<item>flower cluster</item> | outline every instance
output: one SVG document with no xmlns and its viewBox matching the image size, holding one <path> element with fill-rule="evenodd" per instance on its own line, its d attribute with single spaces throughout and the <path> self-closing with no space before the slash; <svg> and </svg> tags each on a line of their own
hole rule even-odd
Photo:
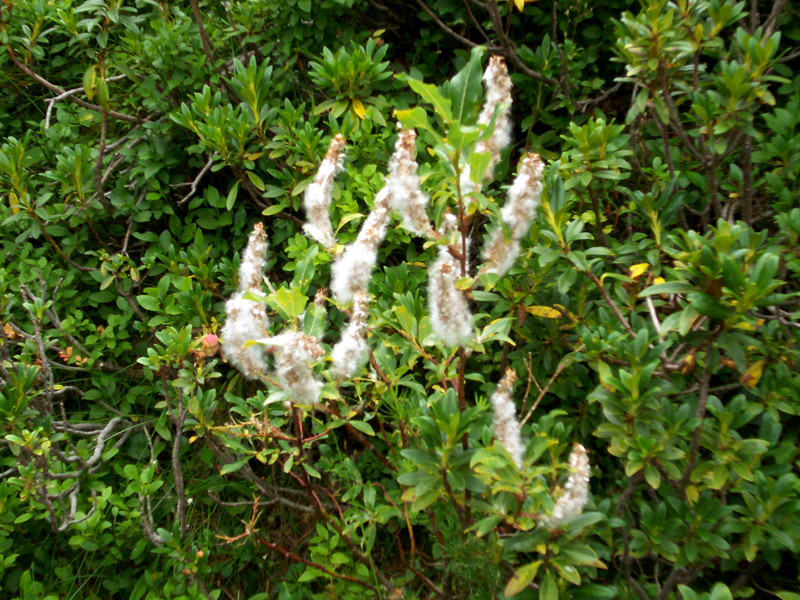
<svg viewBox="0 0 800 600">
<path fill-rule="evenodd" d="M 524 159 L 518 175 L 508 192 L 507 201 L 501 210 L 502 224 L 497 224 L 490 234 L 482 255 L 487 264 L 487 271 L 496 273 L 501 276 L 507 272 L 516 260 L 520 252 L 520 242 L 527 232 L 536 214 L 543 187 L 541 182 L 544 166 L 538 154 L 531 153 Z"/>
<path fill-rule="evenodd" d="M 503 58 L 499 56 L 492 56 L 483 77 L 487 93 L 486 99 L 478 120 L 479 125 L 489 126 L 494 119 L 495 126 L 489 139 L 479 141 L 475 148 L 476 153 L 490 153 L 489 163 L 484 174 L 484 179 L 490 179 L 493 175 L 494 169 L 500 159 L 500 153 L 511 141 L 511 128 L 510 109 L 512 102 L 511 92 L 512 84 Z M 480 190 L 481 185 L 473 182 L 470 168 L 467 164 L 461 171 L 460 184 L 462 193 L 469 201 L 469 194 L 475 190 Z"/>
<path fill-rule="evenodd" d="M 552 529 L 571 519 L 580 515 L 588 500 L 590 473 L 590 465 L 586 449 L 576 442 L 569 458 L 570 475 L 564 487 L 564 494 L 556 501 L 551 515 L 540 521 L 547 527 Z"/>
<path fill-rule="evenodd" d="M 389 174 L 387 178 L 392 208 L 401 214 L 403 218 L 403 227 L 417 235 L 430 235 L 432 228 L 426 210 L 428 202 L 428 198 L 421 190 L 419 177 L 417 173 L 418 166 L 414 157 L 416 149 L 416 130 L 410 129 L 401 131 L 395 146 L 395 151 L 389 165 Z"/>
<path fill-rule="evenodd" d="M 513 385 L 517 378 L 515 370 L 508 368 L 490 399 L 494 414 L 493 429 L 495 438 L 509 453 L 517 466 L 521 468 L 524 449 L 521 439 L 520 426 L 516 414 L 516 407 L 511 394 Z"/>
<path fill-rule="evenodd" d="M 378 247 L 385 237 L 390 217 L 389 190 L 385 186 L 378 194 L 374 201 L 374 208 L 362 225 L 356 240 L 346 248 L 344 252 L 332 266 L 331 291 L 338 302 L 352 302 L 355 292 L 362 290 L 366 292 L 377 258 Z"/>
<path fill-rule="evenodd" d="M 226 360 L 235 366 L 246 378 L 253 379 L 263 377 L 267 369 L 262 349 L 255 345 L 247 345 L 252 339 L 266 335 L 269 324 L 264 303 L 245 297 L 260 294 L 266 253 L 266 236 L 262 223 L 256 223 L 244 252 L 239 272 L 239 283 L 238 290 L 226 303 L 226 322 L 222 330 L 222 347 Z"/>
<path fill-rule="evenodd" d="M 415 157 L 417 134 L 412 128 L 399 133 L 384 186 L 375 197 L 372 210 L 363 223 L 355 241 L 339 252 L 330 219 L 331 194 L 335 177 L 342 168 L 346 140 L 340 135 L 334 136 L 315 176 L 305 193 L 305 233 L 335 254 L 331 270 L 331 293 L 336 301 L 344 304 L 353 302 L 348 325 L 332 352 L 333 374 L 339 378 L 352 377 L 364 363 L 367 353 L 368 286 L 377 261 L 378 250 L 386 235 L 393 209 L 402 217 L 402 225 L 414 234 L 439 241 L 438 257 L 428 268 L 428 303 L 433 333 L 447 346 L 466 346 L 473 338 L 472 317 L 465 292 L 456 287 L 456 282 L 467 275 L 469 240 L 464 239 L 464 224 L 447 212 L 440 230 L 435 232 L 427 213 L 429 198 L 422 190 Z M 249 378 L 263 376 L 266 370 L 263 346 L 272 346 L 277 355 L 276 364 L 277 378 L 298 402 L 316 403 L 322 383 L 315 380 L 310 364 L 323 356 L 319 342 L 294 331 L 260 339 L 257 346 L 247 343 L 266 333 L 268 323 L 264 304 L 244 296 L 260 292 L 266 242 L 263 228 L 258 224 L 245 251 L 240 273 L 240 289 L 226 304 L 228 319 L 223 330 L 225 352 L 231 362 Z M 542 188 L 543 165 L 537 154 L 532 154 L 524 159 L 501 213 L 502 221 L 490 232 L 483 256 L 488 270 L 504 275 L 519 255 L 521 242 L 535 214 Z M 481 175 L 480 180 L 491 178 L 502 149 L 510 142 L 511 81 L 502 57 L 493 56 L 483 76 L 487 94 L 477 123 L 493 130 L 476 144 L 475 152 L 489 155 L 488 165 Z M 519 465 L 522 453 L 510 389 L 513 379 L 507 374 L 496 393 L 497 438 L 507 447 Z M 481 186 L 465 166 L 460 175 L 462 191 L 460 202 Z"/>
<path fill-rule="evenodd" d="M 365 290 L 358 290 L 354 294 L 350 320 L 340 340 L 332 349 L 331 356 L 333 363 L 333 370 L 336 376 L 342 378 L 350 378 L 362 367 L 367 357 L 368 347 L 366 338 L 369 296 Z"/>
<path fill-rule="evenodd" d="M 341 171 L 343 163 L 345 140 L 341 134 L 336 134 L 330 144 L 326 156 L 321 164 L 313 181 L 305 190 L 304 203 L 307 219 L 304 230 L 307 234 L 328 249 L 334 248 L 335 242 L 329 214 L 334 177 Z"/>
<path fill-rule="evenodd" d="M 429 267 L 428 280 L 428 300 L 431 324 L 434 334 L 448 346 L 466 346 L 473 337 L 472 318 L 465 295 L 456 286 L 456 281 L 463 276 L 461 266 L 451 253 L 449 245 L 442 245 L 439 249 L 438 259 Z M 457 220 L 453 215 L 447 214 L 443 226 L 443 235 L 456 230 Z M 460 247 L 461 237 L 458 233 L 456 246 Z M 464 257 L 465 264 L 469 257 Z"/>
<path fill-rule="evenodd" d="M 291 394 L 291 403 L 316 405 L 319 399 L 322 383 L 314 378 L 313 364 L 323 358 L 325 353 L 317 339 L 296 331 L 291 331 L 271 338 L 259 340 L 262 345 L 273 346 L 277 347 L 276 373 L 279 382 L 283 388 Z"/>
</svg>

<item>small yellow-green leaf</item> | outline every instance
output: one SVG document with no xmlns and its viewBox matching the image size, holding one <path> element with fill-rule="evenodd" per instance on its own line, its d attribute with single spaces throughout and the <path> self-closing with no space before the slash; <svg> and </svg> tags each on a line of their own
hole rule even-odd
<svg viewBox="0 0 800 600">
<path fill-rule="evenodd" d="M 505 587 L 504 593 L 507 597 L 511 597 L 517 594 L 527 587 L 535 577 L 541 564 L 541 561 L 534 561 L 517 569 Z"/>
<path fill-rule="evenodd" d="M 284 209 L 284 204 L 277 204 L 275 205 L 269 206 L 262 211 L 262 215 L 266 216 L 270 216 L 276 214 L 280 212 Z"/>
<path fill-rule="evenodd" d="M 651 464 L 647 464 L 644 471 L 645 479 L 650 486 L 654 489 L 659 489 L 661 481 L 661 477 L 660 473 L 656 467 Z"/>
<path fill-rule="evenodd" d="M 358 99 L 353 99 L 352 103 L 352 107 L 353 111 L 360 119 L 364 119 L 365 115 L 365 108 L 362 102 Z"/>
<path fill-rule="evenodd" d="M 647 263 L 640 263 L 631 266 L 629 271 L 629 275 L 633 280 L 639 277 L 647 271 L 650 265 Z"/>
<path fill-rule="evenodd" d="M 262 179 L 255 173 L 251 171 L 247 171 L 247 175 L 250 180 L 262 193 L 265 189 L 265 185 Z"/>
<path fill-rule="evenodd" d="M 336 229 L 337 234 L 341 228 L 352 220 L 360 218 L 364 216 L 362 213 L 354 212 L 356 213 L 349 213 L 343 216 L 340 220 L 338 225 Z"/>
<path fill-rule="evenodd" d="M 97 69 L 96 65 L 93 65 L 86 70 L 83 76 L 83 83 L 84 91 L 88 99 L 91 101 L 94 97 L 97 78 Z"/>
<path fill-rule="evenodd" d="M 764 362 L 763 360 L 759 360 L 748 367 L 744 374 L 740 377 L 740 383 L 744 384 L 747 388 L 752 389 L 757 385 L 763 373 Z"/>
<path fill-rule="evenodd" d="M 95 89 L 97 102 L 103 109 L 108 110 L 110 109 L 110 101 L 108 87 L 106 81 L 102 78 L 98 78 L 96 82 Z"/>
<path fill-rule="evenodd" d="M 12 192 L 8 194 L 9 199 L 9 203 L 11 208 L 12 214 L 17 214 L 19 211 L 18 202 L 18 198 L 16 194 Z"/>
<path fill-rule="evenodd" d="M 475 279 L 470 277 L 466 277 L 456 280 L 455 285 L 456 289 L 464 291 L 472 288 L 475 283 Z"/>
<path fill-rule="evenodd" d="M 524 308 L 528 313 L 532 315 L 550 319 L 556 319 L 562 317 L 562 313 L 553 308 L 546 306 L 528 306 Z"/>
</svg>

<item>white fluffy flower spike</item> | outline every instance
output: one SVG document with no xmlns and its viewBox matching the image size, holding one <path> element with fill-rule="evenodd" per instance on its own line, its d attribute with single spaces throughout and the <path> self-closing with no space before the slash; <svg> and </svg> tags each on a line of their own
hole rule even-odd
<svg viewBox="0 0 800 600">
<path fill-rule="evenodd" d="M 290 402 L 294 404 L 314 405 L 318 403 L 322 383 L 315 379 L 313 371 L 313 364 L 323 358 L 325 354 L 317 339 L 296 331 L 291 331 L 269 338 L 258 340 L 260 345 L 277 347 L 276 374 L 280 385 L 291 394 Z"/>
<path fill-rule="evenodd" d="M 250 345 L 245 348 L 246 343 L 256 338 L 266 335 L 269 324 L 264 303 L 244 298 L 248 292 L 260 293 L 266 252 L 266 236 L 262 223 L 257 223 L 252 232 L 242 258 L 239 274 L 239 283 L 238 290 L 226 303 L 226 322 L 221 332 L 222 336 L 221 344 L 226 360 L 236 367 L 246 378 L 255 379 L 263 376 L 267 369 L 262 348 L 257 345 Z"/>
<path fill-rule="evenodd" d="M 332 349 L 331 356 L 333 363 L 333 371 L 336 376 L 342 378 L 349 378 L 354 376 L 367 359 L 368 347 L 366 338 L 369 295 L 365 290 L 359 290 L 354 293 L 354 300 L 350 320 L 338 343 Z"/>
<path fill-rule="evenodd" d="M 434 334 L 448 346 L 466 346 L 473 337 L 472 318 L 465 295 L 455 285 L 456 281 L 462 277 L 460 265 L 450 253 L 447 245 L 441 245 L 437 260 L 429 267 L 428 280 L 428 299 L 431 324 Z M 443 228 L 444 234 L 456 228 L 456 218 L 448 213 Z"/>
<path fill-rule="evenodd" d="M 325 159 L 323 160 L 313 181 L 305 190 L 304 203 L 307 221 L 304 227 L 304 232 L 328 249 L 334 248 L 336 243 L 334 237 L 329 215 L 333 182 L 336 175 L 341 171 L 343 162 L 345 141 L 341 134 L 336 134 L 330 144 Z"/>
<path fill-rule="evenodd" d="M 482 255 L 487 264 L 488 271 L 503 275 L 510 269 L 520 253 L 520 242 L 527 233 L 536 214 L 543 188 L 542 181 L 544 165 L 538 154 L 531 153 L 524 159 L 518 175 L 508 192 L 507 200 L 501 211 L 502 220 L 510 233 L 507 240 L 503 225 L 497 224 L 491 232 Z"/>
<path fill-rule="evenodd" d="M 484 180 L 492 179 L 495 167 L 500 159 L 500 153 L 511 141 L 511 127 L 510 110 L 512 102 L 511 91 L 512 83 L 503 57 L 495 55 L 491 57 L 483 76 L 487 95 L 477 123 L 488 127 L 497 112 L 494 130 L 489 138 L 478 143 L 475 148 L 475 152 L 479 153 L 488 152 L 490 156 L 489 164 L 483 176 Z M 480 184 L 476 185 L 472 180 L 469 166 L 465 166 L 462 170 L 460 176 L 460 185 L 462 193 L 465 197 L 469 198 L 468 194 L 476 189 L 480 190 Z"/>
<path fill-rule="evenodd" d="M 564 487 L 564 493 L 556 502 L 550 517 L 542 519 L 542 523 L 547 527 L 552 529 L 571 519 L 580 515 L 588 500 L 590 473 L 590 465 L 586 449 L 581 444 L 575 443 L 569 458 L 570 475 Z"/>
<path fill-rule="evenodd" d="M 427 235 L 433 232 L 426 210 L 428 202 L 428 198 L 421 190 L 419 177 L 417 173 L 418 166 L 415 159 L 417 131 L 411 129 L 401 131 L 395 146 L 395 151 L 389 163 L 389 173 L 386 184 L 390 191 L 391 207 L 403 216 L 403 227 L 417 235 Z"/>
<path fill-rule="evenodd" d="M 518 467 L 522 466 L 524 448 L 521 440 L 520 427 L 516 414 L 516 407 L 511 393 L 517 377 L 513 369 L 508 368 L 491 398 L 494 415 L 493 427 L 495 439 L 507 450 Z"/>
<path fill-rule="evenodd" d="M 375 198 L 373 210 L 364 222 L 355 241 L 349 245 L 332 267 L 331 290 L 335 299 L 340 302 L 346 303 L 352 301 L 355 292 L 361 290 L 366 291 L 371 277 L 372 271 L 377 260 L 377 251 L 386 234 L 390 213 L 388 186 L 385 186 Z"/>
</svg>

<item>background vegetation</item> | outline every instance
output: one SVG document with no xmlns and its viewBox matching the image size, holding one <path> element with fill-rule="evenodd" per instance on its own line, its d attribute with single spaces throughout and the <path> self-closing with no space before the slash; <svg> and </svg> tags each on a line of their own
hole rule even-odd
<svg viewBox="0 0 800 600">
<path fill-rule="evenodd" d="M 800 598 L 800 482 L 797 475 L 800 396 L 800 207 L 800 78 L 794 75 L 800 31 L 796 5 L 787 2 L 515 0 L 286 0 L 157 2 L 150 0 L 7 0 L 0 7 L 0 232 L 0 589 L 6 598 L 571 598 Z M 264 221 L 269 240 L 268 299 L 275 331 L 298 324 L 308 300 L 328 284 L 332 255 L 302 234 L 302 195 L 337 132 L 348 140 L 346 165 L 336 182 L 332 219 L 340 243 L 352 242 L 383 180 L 396 137 L 396 112 L 419 131 L 420 172 L 436 226 L 459 199 L 454 166 L 486 131 L 473 127 L 483 98 L 479 77 L 489 53 L 505 56 L 514 84 L 514 141 L 469 218 L 472 243 L 478 249 L 524 152 L 538 152 L 548 164 L 542 205 L 514 269 L 502 278 L 483 274 L 461 282 L 475 315 L 476 341 L 455 351 L 432 340 L 426 301 L 426 270 L 438 251 L 392 222 L 370 288 L 370 364 L 351 381 L 326 380 L 324 411 L 284 406 L 278 386 L 248 382 L 222 360 L 208 335 L 221 329 L 225 301 L 236 288 L 239 255 L 255 222 Z M 507 367 L 520 378 L 514 391 L 528 452 L 520 469 L 492 439 L 490 396 Z M 549 513 L 568 476 L 567 458 L 574 441 L 586 446 L 592 466 L 591 499 L 582 516 L 549 529 L 536 516 Z M 348 308 L 326 299 L 325 344 L 336 340 Z M 448 116 L 436 100 L 459 92 L 463 110 Z"/>
</svg>

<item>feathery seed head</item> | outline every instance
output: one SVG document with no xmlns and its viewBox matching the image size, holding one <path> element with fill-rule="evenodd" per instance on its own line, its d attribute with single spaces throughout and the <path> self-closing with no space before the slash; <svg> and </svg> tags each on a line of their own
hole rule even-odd
<svg viewBox="0 0 800 600">
<path fill-rule="evenodd" d="M 388 187 L 384 187 L 375 198 L 374 209 L 363 223 L 356 240 L 346 248 L 344 252 L 332 266 L 332 273 L 331 290 L 335 299 L 340 302 L 348 302 L 352 300 L 355 292 L 359 290 L 367 290 L 372 271 L 377 260 L 377 249 L 385 236 L 390 215 Z"/>
<path fill-rule="evenodd" d="M 323 358 L 325 353 L 317 339 L 296 331 L 289 331 L 274 337 L 258 340 L 258 344 L 277 347 L 276 372 L 280 385 L 292 395 L 291 402 L 297 404 L 307 404 L 314 405 L 318 402 L 322 383 L 316 380 L 313 373 L 313 364 Z"/>
<path fill-rule="evenodd" d="M 590 465 L 586 449 L 580 443 L 575 443 L 569 458 L 569 464 L 571 472 L 564 488 L 564 493 L 556 502 L 550 517 L 542 519 L 542 524 L 551 529 L 557 527 L 566 521 L 580 515 L 588 500 L 588 496 L 590 476 Z"/>
<path fill-rule="evenodd" d="M 392 208 L 400 213 L 403 218 L 403 227 L 417 235 L 427 235 L 433 231 L 426 212 L 428 198 L 421 190 L 420 181 L 417 171 L 418 165 L 414 158 L 416 151 L 416 131 L 411 129 L 401 131 L 395 146 L 395 151 L 389 163 L 389 174 L 386 181 Z"/>
<path fill-rule="evenodd" d="M 254 228 L 249 237 L 247 245 L 243 253 L 242 259 L 238 273 L 239 277 L 238 291 L 253 290 L 260 290 L 266 258 L 266 234 L 263 228 L 263 224 L 259 222 L 255 224 Z"/>
<path fill-rule="evenodd" d="M 517 466 L 521 468 L 524 451 L 524 447 L 521 440 L 520 426 L 516 414 L 516 406 L 512 396 L 513 385 L 517 378 L 515 370 L 508 368 L 490 399 L 494 412 L 493 430 L 495 438 L 509 453 Z"/>
<path fill-rule="evenodd" d="M 472 318 L 465 295 L 454 285 L 461 276 L 461 268 L 450 253 L 447 244 L 439 247 L 438 259 L 429 267 L 428 282 L 428 301 L 431 324 L 434 334 L 448 346 L 466 346 L 473 337 Z M 441 230 L 443 236 L 456 229 L 457 219 L 452 215 L 446 214 Z"/>
<path fill-rule="evenodd" d="M 531 153 L 523 161 L 521 168 L 508 193 L 506 202 L 501 211 L 502 220 L 509 232 L 507 239 L 503 224 L 497 224 L 490 233 L 482 257 L 488 264 L 488 271 L 503 275 L 510 269 L 520 253 L 520 242 L 527 233 L 536 214 L 543 187 L 541 182 L 544 166 L 538 154 Z"/>
<path fill-rule="evenodd" d="M 256 223 L 244 251 L 239 271 L 239 289 L 226 303 L 226 322 L 221 332 L 222 338 L 222 349 L 227 361 L 237 368 L 246 378 L 253 379 L 263 376 L 267 369 L 262 349 L 256 345 L 244 347 L 248 341 L 267 334 L 269 324 L 265 304 L 244 297 L 247 292 L 260 292 L 266 253 L 266 236 L 262 223 Z"/>
<path fill-rule="evenodd" d="M 303 228 L 307 234 L 328 249 L 335 247 L 335 241 L 329 215 L 333 182 L 336 175 L 342 169 L 344 154 L 345 140 L 341 134 L 336 134 L 330 144 L 325 159 L 323 160 L 313 181 L 306 189 L 304 199 L 304 205 L 307 221 Z"/>
<path fill-rule="evenodd" d="M 366 339 L 369 295 L 363 290 L 357 290 L 354 294 L 354 302 L 349 323 L 340 340 L 332 349 L 331 356 L 333 363 L 333 371 L 337 377 L 346 378 L 352 377 L 364 363 L 367 357 L 368 347 Z"/>
<path fill-rule="evenodd" d="M 484 125 L 489 125 L 497 112 L 494 130 L 489 138 L 480 142 L 476 146 L 475 152 L 489 152 L 491 157 L 490 162 L 485 174 L 485 179 L 491 179 L 496 165 L 500 159 L 500 153 L 509 143 L 511 139 L 511 128 L 510 109 L 512 102 L 511 91 L 512 85 L 504 59 L 499 56 L 492 56 L 484 73 L 483 80 L 488 93 L 477 123 Z"/>
</svg>

